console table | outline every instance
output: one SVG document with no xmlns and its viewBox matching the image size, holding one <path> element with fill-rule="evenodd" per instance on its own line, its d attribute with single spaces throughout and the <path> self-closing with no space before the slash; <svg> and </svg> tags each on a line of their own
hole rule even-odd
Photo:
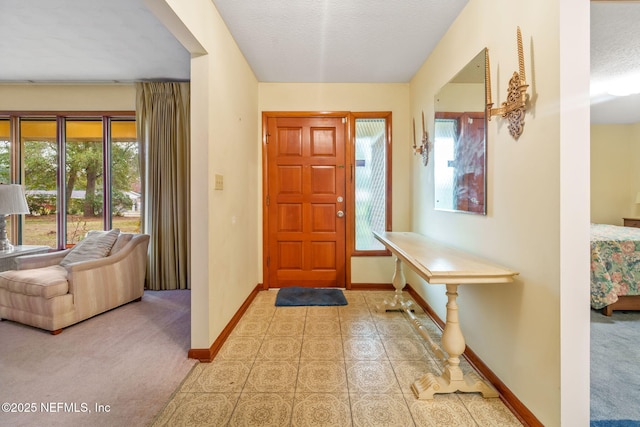
<svg viewBox="0 0 640 427">
<path fill-rule="evenodd" d="M 464 374 L 459 366 L 459 356 L 464 352 L 466 344 L 459 322 L 457 299 L 457 286 L 464 284 L 502 283 L 512 282 L 518 273 L 490 263 L 465 252 L 455 249 L 416 233 L 408 232 L 388 232 L 380 233 L 374 232 L 375 237 L 396 256 L 393 280 L 395 294 L 393 300 L 384 302 L 380 310 L 403 310 L 409 317 L 414 327 L 427 341 L 436 355 L 444 364 L 443 374 L 437 376 L 432 373 L 425 374 L 410 387 L 418 399 L 432 399 L 435 393 L 469 392 L 481 392 L 483 397 L 498 397 L 498 393 L 491 384 L 474 373 Z M 406 283 L 403 271 L 403 262 L 407 265 L 426 281 L 431 284 L 445 284 L 448 301 L 446 305 L 446 321 L 441 340 L 443 350 L 434 342 L 411 310 L 412 301 L 403 301 L 402 290 Z"/>
<path fill-rule="evenodd" d="M 9 250 L 4 250 L 0 251 L 0 271 L 14 270 L 16 267 L 15 258 L 25 255 L 32 255 L 46 253 L 51 249 L 47 246 L 25 245 L 16 245 L 13 249 Z"/>
</svg>

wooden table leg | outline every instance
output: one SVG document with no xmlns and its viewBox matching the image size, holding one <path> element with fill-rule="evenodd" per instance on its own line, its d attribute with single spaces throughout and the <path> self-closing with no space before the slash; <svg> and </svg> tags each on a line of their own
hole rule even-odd
<svg viewBox="0 0 640 427">
<path fill-rule="evenodd" d="M 448 303 L 447 304 L 446 321 L 442 337 L 442 346 L 448 355 L 442 375 L 438 376 L 432 373 L 427 373 L 411 386 L 418 399 L 433 399 L 433 395 L 437 393 L 451 393 L 456 391 L 469 392 L 480 392 L 485 397 L 498 397 L 497 391 L 486 381 L 481 378 L 475 373 L 464 374 L 459 366 L 460 362 L 459 356 L 464 352 L 466 346 L 464 337 L 459 324 L 458 307 L 456 300 L 458 295 L 456 284 L 446 284 Z"/>
<path fill-rule="evenodd" d="M 403 309 L 402 305 L 403 301 L 402 291 L 406 284 L 405 276 L 403 271 L 403 267 L 401 259 L 396 256 L 395 261 L 395 269 L 392 281 L 395 291 L 394 297 L 392 301 L 384 300 L 382 307 L 376 307 L 378 311 L 397 310 L 401 310 Z"/>
</svg>

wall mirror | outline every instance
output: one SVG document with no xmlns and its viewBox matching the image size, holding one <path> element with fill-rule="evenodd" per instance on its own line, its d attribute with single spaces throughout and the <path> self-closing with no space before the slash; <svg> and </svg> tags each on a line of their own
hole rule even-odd
<svg viewBox="0 0 640 427">
<path fill-rule="evenodd" d="M 486 215 L 486 134 L 485 53 L 484 49 L 446 84 L 442 87 L 435 97 L 435 121 L 433 151 L 434 178 L 435 188 L 434 195 L 435 209 Z"/>
</svg>

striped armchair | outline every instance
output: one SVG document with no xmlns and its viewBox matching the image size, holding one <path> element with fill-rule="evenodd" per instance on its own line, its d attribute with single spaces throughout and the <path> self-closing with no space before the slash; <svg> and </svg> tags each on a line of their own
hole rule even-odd
<svg viewBox="0 0 640 427">
<path fill-rule="evenodd" d="M 31 255 L 16 258 L 17 270 L 0 273 L 0 318 L 14 321 L 51 331 L 54 335 L 61 332 L 63 328 L 129 302 L 141 299 L 144 289 L 148 246 L 150 237 L 144 234 L 120 233 L 108 256 L 98 259 L 76 262 L 61 266 L 60 262 L 71 250 L 61 251 L 38 255 Z"/>
</svg>

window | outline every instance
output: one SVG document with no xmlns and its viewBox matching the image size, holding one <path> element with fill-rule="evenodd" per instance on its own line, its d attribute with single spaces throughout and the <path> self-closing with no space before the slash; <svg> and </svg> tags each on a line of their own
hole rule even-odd
<svg viewBox="0 0 640 427">
<path fill-rule="evenodd" d="M 10 168 L 11 161 L 10 152 L 10 131 L 9 120 L 0 118 L 0 183 L 11 183 Z"/>
<path fill-rule="evenodd" d="M 20 181 L 24 186 L 30 214 L 25 217 L 25 224 L 22 231 L 21 243 L 28 245 L 44 245 L 52 247 L 58 247 L 57 231 L 58 193 L 57 168 L 58 158 L 57 127 L 56 119 L 28 119 L 19 120 L 20 146 L 21 150 L 20 171 L 16 171 L 16 175 L 20 176 Z"/>
<path fill-rule="evenodd" d="M 434 203 L 437 210 L 439 208 L 451 210 L 455 206 L 454 195 L 454 180 L 456 143 L 459 124 L 457 119 L 443 118 L 436 118 L 435 123 L 435 139 L 434 144 L 437 144 L 438 149 L 434 151 L 434 156 L 433 160 L 434 168 L 434 176 L 437 176 L 435 193 L 437 196 Z"/>
<path fill-rule="evenodd" d="M 10 124 L 9 120 L 0 118 L 0 184 L 5 183 L 11 183 L 10 167 L 11 161 L 10 128 Z M 11 221 L 12 215 L 6 216 L 6 230 L 9 240 L 13 241 Z"/>
<path fill-rule="evenodd" d="M 24 216 L 24 221 L 17 221 L 12 229 L 18 238 L 13 239 L 14 243 L 46 246 L 61 248 L 79 242 L 89 230 L 101 230 L 118 228 L 126 232 L 140 232 L 140 189 L 139 160 L 134 113 L 93 116 L 89 113 L 70 113 L 63 116 L 28 115 L 0 117 L 0 182 L 8 177 L 8 182 L 19 182 L 24 185 L 30 214 Z M 12 127 L 19 140 L 19 144 L 11 144 Z M 12 158 L 18 159 L 15 167 L 11 162 Z"/>
<path fill-rule="evenodd" d="M 384 246 L 373 236 L 372 231 L 382 232 L 391 230 L 391 113 L 353 113 L 354 140 L 353 149 L 354 162 L 353 173 L 355 209 L 353 255 L 384 255 L 388 254 Z"/>
<path fill-rule="evenodd" d="M 111 210 L 112 228 L 118 228 L 124 232 L 141 233 L 140 213 L 142 192 L 141 188 L 140 165 L 139 149 L 136 132 L 136 122 L 132 120 L 119 120 L 111 120 L 111 144 L 110 148 L 111 166 Z"/>
<path fill-rule="evenodd" d="M 64 185 L 66 209 L 66 244 L 75 244 L 86 234 L 87 230 L 101 230 L 105 229 L 103 212 L 104 202 L 104 166 L 103 123 L 101 119 L 70 119 L 65 121 L 65 180 Z"/>
</svg>

